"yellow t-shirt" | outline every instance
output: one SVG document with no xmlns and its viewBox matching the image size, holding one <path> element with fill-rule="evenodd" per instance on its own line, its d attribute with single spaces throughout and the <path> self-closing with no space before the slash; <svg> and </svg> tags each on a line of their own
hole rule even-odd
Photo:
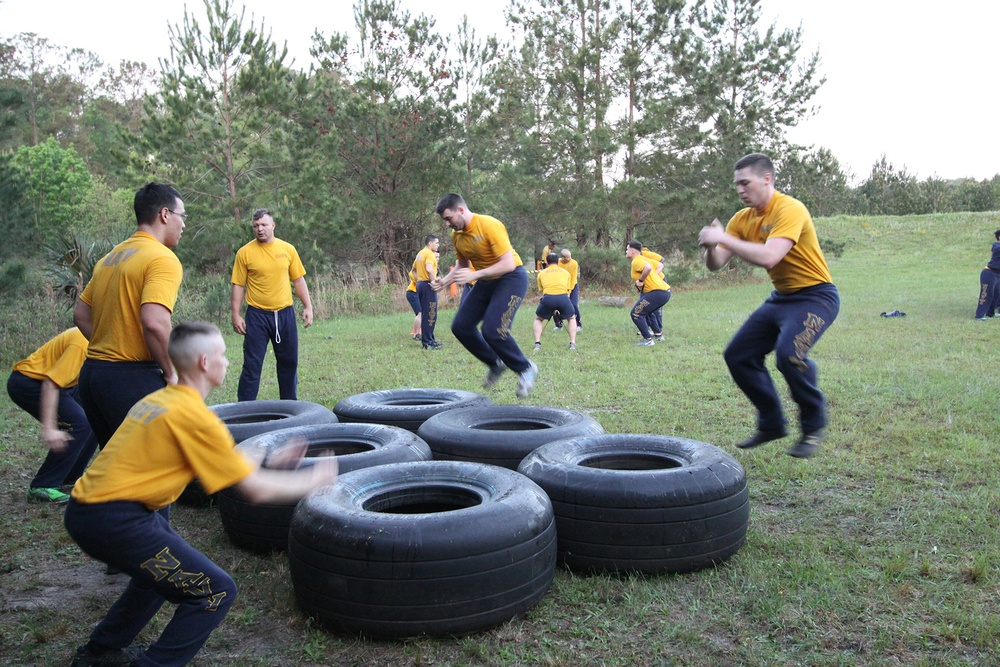
<svg viewBox="0 0 1000 667">
<path fill-rule="evenodd" d="M 570 285 L 570 292 L 574 289 L 578 283 L 578 279 L 579 265 L 577 261 L 572 259 L 567 260 L 561 257 L 558 262 L 558 266 L 568 272 L 571 278 Z"/>
<path fill-rule="evenodd" d="M 77 385 L 81 367 L 87 355 L 88 341 L 78 328 L 72 327 L 55 336 L 35 351 L 26 359 L 16 363 L 12 369 L 28 377 L 38 380 L 48 379 L 61 388 L 65 389 Z"/>
<path fill-rule="evenodd" d="M 474 214 L 468 226 L 464 230 L 452 232 L 452 238 L 458 260 L 465 259 L 481 268 L 486 268 L 496 264 L 500 257 L 508 251 L 513 251 L 515 266 L 522 266 L 521 259 L 511 244 L 505 227 L 502 222 L 489 216 Z"/>
<path fill-rule="evenodd" d="M 145 343 L 141 318 L 141 306 L 148 303 L 160 304 L 173 312 L 183 275 L 181 263 L 173 252 L 147 232 L 137 231 L 133 236 L 118 245 L 96 264 L 92 277 L 79 298 L 90 307 L 93 328 L 89 343 L 88 358 L 109 361 L 151 361 L 153 357 Z"/>
<path fill-rule="evenodd" d="M 663 264 L 663 256 L 650 250 L 644 246 L 641 252 L 641 256 L 645 257 L 650 260 L 653 270 L 655 270 L 658 263 Z M 657 273 L 660 278 L 664 278 L 664 270 L 657 271 Z"/>
<path fill-rule="evenodd" d="M 417 282 L 433 280 L 437 273 L 438 262 L 433 250 L 425 246 L 418 254 L 413 264 L 413 269 L 416 275 Z M 428 263 L 432 264 L 434 272 L 433 275 L 429 275 L 425 265 Z"/>
<path fill-rule="evenodd" d="M 537 274 L 537 285 L 538 289 L 544 295 L 568 295 L 571 290 L 570 285 L 570 273 L 557 265 L 551 265 Z"/>
<path fill-rule="evenodd" d="M 406 289 L 407 292 L 416 292 L 416 282 L 414 272 L 411 267 L 411 271 L 407 274 L 409 279 L 409 283 Z"/>
<path fill-rule="evenodd" d="M 254 240 L 241 247 L 237 252 L 231 279 L 232 284 L 246 287 L 245 297 L 248 304 L 256 308 L 269 311 L 278 311 L 293 304 L 291 283 L 307 274 L 296 251 L 291 244 L 276 238 L 270 243 L 264 243 Z"/>
<path fill-rule="evenodd" d="M 206 405 L 197 390 L 183 385 L 172 385 L 148 395 L 131 408 L 126 418 L 98 457 L 73 488 L 72 495 L 77 502 L 89 504 L 124 500 L 139 502 L 154 511 L 175 501 L 193 478 L 197 477 L 208 494 L 242 481 L 255 470 L 254 464 L 235 448 L 235 442 L 227 427 Z"/>
<path fill-rule="evenodd" d="M 637 255 L 632 259 L 631 270 L 631 274 L 633 283 L 639 279 L 645 266 L 649 265 L 651 268 L 644 281 L 642 291 L 644 293 L 656 290 L 667 290 L 671 287 L 657 274 L 655 263 L 651 260 L 641 255 Z"/>
<path fill-rule="evenodd" d="M 784 294 L 793 293 L 803 288 L 823 283 L 832 283 L 832 277 L 819 244 L 815 228 L 808 211 L 802 203 L 792 197 L 776 191 L 774 196 L 761 213 L 752 207 L 745 208 L 735 214 L 727 225 L 726 232 L 743 240 L 763 244 L 770 238 L 786 238 L 793 241 L 793 246 L 781 261 L 767 272 L 777 292 Z"/>
</svg>

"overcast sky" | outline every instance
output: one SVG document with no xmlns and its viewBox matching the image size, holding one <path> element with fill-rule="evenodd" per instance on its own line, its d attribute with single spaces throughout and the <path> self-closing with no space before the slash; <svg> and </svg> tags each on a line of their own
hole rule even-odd
<svg viewBox="0 0 1000 667">
<path fill-rule="evenodd" d="M 997 80 L 1000 3 L 990 0 L 953 0 L 944 6 L 898 0 L 839 0 L 835 3 L 804 0 L 761 0 L 766 25 L 776 21 L 778 28 L 802 27 L 806 52 L 820 50 L 821 72 L 827 80 L 815 99 L 820 111 L 789 134 L 799 144 L 829 147 L 856 180 L 862 180 L 882 154 L 921 179 L 931 176 L 989 178 L 1000 172 L 1000 101 Z M 89 49 L 111 64 L 127 58 L 154 65 L 170 53 L 167 26 L 183 20 L 183 2 L 138 3 L 133 0 L 0 0 L 0 37 L 8 38 L 20 32 L 33 32 L 59 45 Z M 276 43 L 286 42 L 298 65 L 307 66 L 309 41 L 314 30 L 353 32 L 353 2 L 349 0 L 245 0 L 247 17 L 264 18 Z M 481 37 L 503 28 L 505 0 L 453 3 L 442 0 L 401 0 L 404 9 L 433 16 L 441 33 L 452 31 L 465 11 Z M 202 16 L 203 2 L 196 0 L 187 4 Z"/>
</svg>

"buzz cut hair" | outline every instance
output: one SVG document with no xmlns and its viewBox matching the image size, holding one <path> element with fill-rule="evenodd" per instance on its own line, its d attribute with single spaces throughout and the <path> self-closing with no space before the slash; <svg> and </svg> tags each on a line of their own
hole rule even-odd
<svg viewBox="0 0 1000 667">
<path fill-rule="evenodd" d="M 558 263 L 558 257 L 556 253 L 550 252 L 546 257 L 546 263 L 549 265 L 554 265 Z"/>
<path fill-rule="evenodd" d="M 424 239 L 425 245 L 426 245 L 430 243 L 435 240 L 439 240 L 438 236 L 434 234 L 427 234 Z"/>
<path fill-rule="evenodd" d="M 215 325 L 207 322 L 193 321 L 180 323 L 171 330 L 168 343 L 168 353 L 175 366 L 182 369 L 189 369 L 196 363 L 200 355 L 211 351 L 209 342 L 222 337 L 220 329 Z"/>
<path fill-rule="evenodd" d="M 133 205 L 137 225 L 149 224 L 155 222 L 157 216 L 163 208 L 174 209 L 182 199 L 180 193 L 172 186 L 164 183 L 150 182 L 145 185 L 135 193 Z"/>
<path fill-rule="evenodd" d="M 640 252 L 642 251 L 642 244 L 639 242 L 634 240 L 627 243 L 627 248 L 632 248 Z"/>
<path fill-rule="evenodd" d="M 760 153 L 752 153 L 743 157 L 736 162 L 734 166 L 734 172 L 746 168 L 750 168 L 753 173 L 758 176 L 762 176 L 767 173 L 774 175 L 775 171 L 773 163 L 769 157 Z"/>
</svg>

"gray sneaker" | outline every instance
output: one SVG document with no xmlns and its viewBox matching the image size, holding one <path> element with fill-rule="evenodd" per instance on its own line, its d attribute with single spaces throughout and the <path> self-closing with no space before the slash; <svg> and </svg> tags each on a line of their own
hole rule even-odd
<svg viewBox="0 0 1000 667">
<path fill-rule="evenodd" d="M 635 344 L 635 346 L 654 346 L 655 344 L 654 339 L 652 338 L 647 338 L 649 339 L 644 339 L 640 342 Z"/>
<path fill-rule="evenodd" d="M 576 350 L 577 348 L 576 344 L 574 343 L 570 343 L 569 345 L 569 349 L 572 350 Z"/>
<path fill-rule="evenodd" d="M 662 334 L 658 334 L 654 336 L 655 341 L 658 342 L 665 342 L 665 338 Z"/>
<path fill-rule="evenodd" d="M 517 397 L 525 397 L 529 395 L 533 389 L 538 372 L 538 366 L 534 363 L 529 361 L 529 368 L 519 374 L 518 385 L 516 391 Z"/>
<path fill-rule="evenodd" d="M 535 351 L 539 351 L 541 348 L 541 343 L 539 342 L 535 342 L 534 345 L 533 350 Z"/>
<path fill-rule="evenodd" d="M 819 447 L 825 439 L 827 434 L 826 429 L 820 429 L 808 434 L 803 434 L 802 438 L 786 452 L 795 458 L 808 458 L 814 455 Z"/>
<path fill-rule="evenodd" d="M 499 359 L 496 364 L 490 368 L 483 384 L 484 389 L 488 389 L 496 385 L 502 375 L 507 369 L 506 365 Z"/>
</svg>

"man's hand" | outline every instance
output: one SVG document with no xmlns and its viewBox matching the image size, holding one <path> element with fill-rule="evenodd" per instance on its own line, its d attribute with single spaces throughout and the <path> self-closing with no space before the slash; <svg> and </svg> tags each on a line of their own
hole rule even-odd
<svg viewBox="0 0 1000 667">
<path fill-rule="evenodd" d="M 246 331 L 246 324 L 244 318 L 239 315 L 232 315 L 232 324 L 234 332 L 240 335 L 245 335 Z"/>
<path fill-rule="evenodd" d="M 65 451 L 67 442 L 73 438 L 69 434 L 59 429 L 53 429 L 43 428 L 42 439 L 44 444 L 50 451 L 57 452 Z"/>
<path fill-rule="evenodd" d="M 302 314 L 302 318 L 305 329 L 311 326 L 313 322 L 313 313 L 311 305 L 304 308 Z"/>
<path fill-rule="evenodd" d="M 703 227 L 699 234 L 699 245 L 708 248 L 725 242 L 727 235 L 724 228 L 717 217 L 710 225 Z"/>
</svg>

